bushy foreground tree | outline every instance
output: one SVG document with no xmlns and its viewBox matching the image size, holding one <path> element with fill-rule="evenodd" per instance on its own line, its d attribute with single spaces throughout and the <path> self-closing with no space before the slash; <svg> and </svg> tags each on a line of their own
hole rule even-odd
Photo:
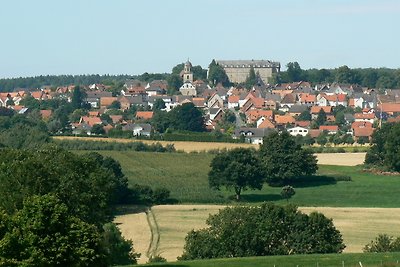
<svg viewBox="0 0 400 267">
<path fill-rule="evenodd" d="M 124 192 L 127 188 L 127 179 L 119 173 L 120 164 L 109 158 L 103 158 L 99 153 L 76 155 L 54 146 L 50 146 L 37 150 L 27 150 L 3 149 L 0 153 L 0 207 L 10 214 L 22 207 L 23 201 L 26 197 L 50 193 L 54 193 L 65 203 L 73 214 L 87 222 L 97 224 L 102 224 L 110 220 L 112 213 L 112 205 L 120 202 Z"/>
<path fill-rule="evenodd" d="M 222 210 L 217 214 L 211 215 L 207 220 L 208 228 L 197 230 L 193 230 L 189 232 L 185 240 L 184 252 L 181 258 L 182 260 L 213 258 L 239 257 L 273 255 L 305 254 L 320 253 L 341 253 L 345 247 L 341 234 L 334 226 L 331 219 L 326 218 L 323 214 L 314 212 L 309 215 L 304 214 L 298 211 L 296 207 L 289 205 L 285 207 L 275 205 L 270 203 L 267 203 L 260 206 L 250 207 L 229 207 Z"/>
<path fill-rule="evenodd" d="M 280 185 L 287 184 L 292 181 L 299 180 L 301 177 L 315 174 L 318 168 L 316 158 L 311 151 L 303 149 L 300 145 L 296 144 L 295 139 L 287 132 L 278 133 L 274 132 L 264 138 L 263 144 L 260 147 L 260 154 L 263 168 L 265 173 L 266 181 L 271 185 Z"/>
<path fill-rule="evenodd" d="M 23 208 L 11 216 L 3 216 L 8 219 L 3 236 L 0 236 L 0 256 L 8 260 L 31 266 L 89 266 L 91 265 L 104 266 L 105 255 L 102 251 L 101 244 L 101 237 L 95 226 L 87 223 L 72 215 L 69 211 L 68 207 L 59 200 L 56 196 L 52 195 L 35 196 L 26 198 L 24 202 Z"/>
<path fill-rule="evenodd" d="M 218 190 L 222 187 L 226 187 L 228 189 L 234 189 L 236 195 L 236 199 L 239 200 L 242 191 L 248 188 L 255 189 L 261 189 L 264 182 L 264 177 L 262 167 L 255 151 L 250 149 L 241 148 L 237 148 L 232 150 L 220 153 L 215 156 L 211 163 L 211 169 L 209 173 L 209 183 L 210 187 Z"/>
<path fill-rule="evenodd" d="M 123 175 L 120 164 L 111 158 L 104 157 L 97 153 L 76 155 L 54 146 L 49 146 L 34 150 L 23 150 L 4 148 L 0 150 L 0 265 L 49 266 L 105 266 L 124 262 L 135 263 L 137 255 L 132 252 L 132 243 L 123 239 L 120 232 L 113 226 L 109 226 L 113 215 L 113 205 L 126 201 L 125 197 L 130 192 L 127 188 L 127 178 Z M 117 260 L 114 255 L 119 255 Z"/>
</svg>

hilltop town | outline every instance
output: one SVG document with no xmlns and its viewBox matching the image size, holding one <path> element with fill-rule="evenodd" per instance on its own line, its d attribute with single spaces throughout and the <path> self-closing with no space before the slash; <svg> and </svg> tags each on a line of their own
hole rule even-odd
<svg viewBox="0 0 400 267">
<path fill-rule="evenodd" d="M 122 137 L 161 138 L 165 132 L 183 132 L 186 136 L 191 131 L 204 131 L 203 139 L 210 141 L 228 141 L 261 144 L 264 136 L 271 132 L 287 130 L 292 136 L 298 136 L 299 141 L 304 144 L 318 144 L 323 145 L 327 143 L 339 144 L 368 143 L 375 129 L 384 121 L 396 122 L 400 120 L 400 89 L 372 88 L 354 84 L 334 82 L 314 83 L 307 81 L 286 82 L 278 83 L 277 78 L 281 74 L 280 63 L 267 60 L 213 61 L 207 71 L 188 62 L 177 65 L 168 79 L 126 79 L 117 84 L 108 85 L 100 83 L 86 84 L 71 84 L 57 87 L 44 84 L 39 88 L 16 88 L 12 91 L 0 93 L 0 106 L 11 109 L 20 114 L 38 114 L 47 124 L 50 133 L 60 135 L 80 135 Z M 195 129 L 178 127 L 174 121 L 160 127 L 160 121 L 166 121 L 166 115 L 155 116 L 156 113 L 164 114 L 186 104 L 200 111 L 203 116 L 204 128 Z M 74 102 L 73 107 L 63 111 L 63 104 Z M 198 135 L 187 139 L 203 141 Z M 204 138 L 209 131 L 212 138 Z"/>
</svg>

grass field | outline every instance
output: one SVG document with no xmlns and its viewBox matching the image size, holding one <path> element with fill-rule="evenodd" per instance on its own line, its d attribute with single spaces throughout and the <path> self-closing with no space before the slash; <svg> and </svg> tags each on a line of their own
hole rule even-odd
<svg viewBox="0 0 400 267">
<path fill-rule="evenodd" d="M 217 191 L 209 189 L 207 176 L 209 169 L 209 165 L 213 155 L 202 153 L 197 154 L 189 153 L 164 153 L 117 151 L 100 151 L 103 155 L 111 156 L 120 162 L 124 172 L 127 176 L 130 184 L 145 184 L 155 187 L 165 187 L 171 190 L 171 197 L 176 199 L 183 203 L 213 203 L 220 204 L 233 203 L 229 198 L 234 193 L 223 190 Z M 360 167 L 320 165 L 319 174 L 338 174 L 351 176 L 352 181 L 346 182 L 321 181 L 310 185 L 295 185 L 296 195 L 290 201 L 300 206 L 360 207 L 400 207 L 400 198 L 396 197 L 400 194 L 400 176 L 381 176 L 362 172 Z M 273 201 L 279 203 L 285 202 L 280 195 L 281 188 L 265 186 L 261 191 L 245 191 L 242 198 L 244 202 L 255 203 L 266 201 Z M 334 158 L 337 154 L 329 154 Z"/>
<path fill-rule="evenodd" d="M 342 233 L 346 248 L 344 252 L 362 252 L 362 248 L 379 234 L 384 233 L 395 236 L 400 236 L 400 208 L 395 209 L 381 208 L 357 208 L 301 207 L 300 210 L 306 213 L 313 211 L 318 211 L 333 219 L 335 227 Z M 152 210 L 157 222 L 160 238 L 159 244 L 155 253 L 164 257 L 169 261 L 175 261 L 178 256 L 182 255 L 184 243 L 184 239 L 187 233 L 193 229 L 200 229 L 206 226 L 205 222 L 209 215 L 217 212 L 225 206 L 219 205 L 164 205 L 152 207 Z M 126 230 L 132 228 L 131 233 L 138 229 L 145 229 L 142 225 L 143 220 L 137 221 L 133 219 L 129 222 L 122 223 L 123 232 L 125 237 L 133 240 L 135 244 L 142 241 L 140 233 L 138 239 L 133 235 L 126 234 Z M 149 242 L 145 244 L 148 246 Z"/>
<path fill-rule="evenodd" d="M 206 260 L 186 261 L 162 264 L 146 265 L 144 266 L 157 266 L 204 267 L 273 267 L 342 267 L 365 267 L 400 266 L 400 253 L 381 253 L 369 254 L 341 254 L 309 255 L 276 256 L 239 258 Z"/>
</svg>

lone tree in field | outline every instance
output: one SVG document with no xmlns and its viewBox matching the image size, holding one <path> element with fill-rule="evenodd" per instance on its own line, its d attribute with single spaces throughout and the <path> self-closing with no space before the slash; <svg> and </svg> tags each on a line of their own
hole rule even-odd
<svg viewBox="0 0 400 267">
<path fill-rule="evenodd" d="M 295 191 L 293 187 L 289 185 L 283 187 L 281 192 L 281 196 L 287 200 L 288 202 L 289 198 L 291 198 L 294 194 L 295 196 Z"/>
<path fill-rule="evenodd" d="M 282 185 L 300 179 L 305 176 L 313 175 L 318 170 L 316 156 L 313 155 L 312 151 L 303 149 L 300 145 L 296 144 L 295 139 L 287 132 L 278 133 L 274 132 L 264 138 L 264 142 L 260 147 L 260 153 L 266 180 L 271 185 Z"/>
<path fill-rule="evenodd" d="M 209 227 L 189 232 L 185 239 L 184 252 L 181 259 L 186 260 L 212 258 L 244 257 L 255 256 L 324 253 L 340 253 L 345 248 L 341 234 L 334 226 L 332 220 L 327 218 L 321 213 L 314 212 L 309 215 L 303 214 L 292 205 L 282 206 L 267 203 L 260 206 L 244 206 L 221 209 L 218 214 L 210 215 L 206 222 Z"/>
<path fill-rule="evenodd" d="M 253 189 L 261 189 L 264 181 L 264 178 L 261 164 L 254 150 L 242 148 L 238 148 L 225 152 L 223 152 L 215 156 L 211 163 L 211 170 L 209 173 L 209 183 L 210 187 L 219 190 L 221 186 L 225 186 L 228 189 L 234 189 L 236 195 L 236 199 L 240 201 L 240 196 L 242 191 L 248 188 Z"/>
</svg>

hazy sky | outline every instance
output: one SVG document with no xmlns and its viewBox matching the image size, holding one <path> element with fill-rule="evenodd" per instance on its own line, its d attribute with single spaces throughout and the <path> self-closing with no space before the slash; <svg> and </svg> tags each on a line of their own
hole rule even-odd
<svg viewBox="0 0 400 267">
<path fill-rule="evenodd" d="M 400 67 L 400 1 L 394 0 L 259 0 L 95 0 L 3 0 L 0 9 L 0 77 L 13 77 L 55 74 L 138 74 L 145 72 L 170 72 L 173 66 L 190 59 L 193 64 L 207 67 L 212 59 L 267 59 L 281 62 L 282 66 L 291 61 L 298 61 L 303 69 L 316 68 L 332 68 L 344 65 L 351 67 Z"/>
</svg>

